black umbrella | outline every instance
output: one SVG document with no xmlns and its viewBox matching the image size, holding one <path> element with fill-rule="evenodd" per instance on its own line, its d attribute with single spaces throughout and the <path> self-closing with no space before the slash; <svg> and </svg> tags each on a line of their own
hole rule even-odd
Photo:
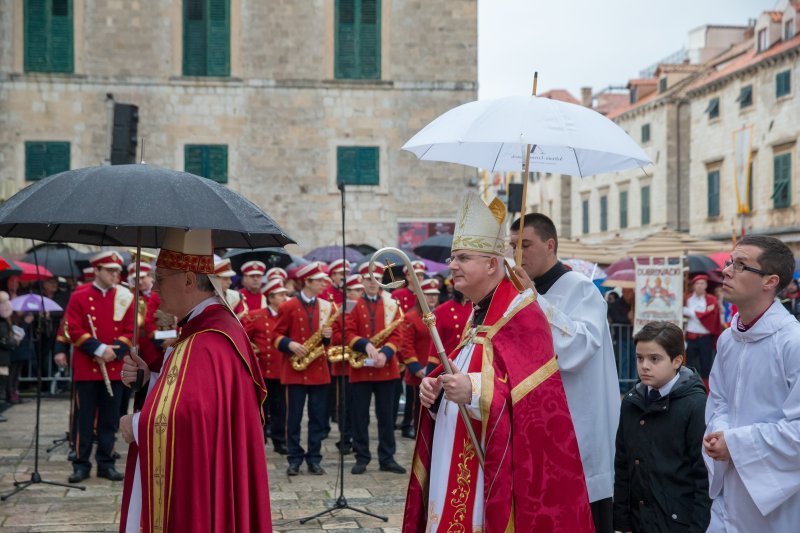
<svg viewBox="0 0 800 533">
<path fill-rule="evenodd" d="M 368 244 L 354 244 L 352 245 L 347 245 L 346 247 L 357 251 L 366 257 L 371 257 L 378 249 Z"/>
<path fill-rule="evenodd" d="M 57 243 L 46 243 L 37 245 L 27 250 L 26 254 L 22 259 L 23 262 L 33 263 L 37 262 L 48 270 L 55 276 L 60 276 L 72 278 L 78 278 L 82 273 L 82 264 L 88 266 L 90 254 L 78 251 L 68 245 Z M 35 249 L 36 257 L 32 254 Z"/>
<path fill-rule="evenodd" d="M 689 271 L 690 274 L 707 273 L 720 270 L 718 265 L 713 260 L 706 256 L 702 255 L 687 255 Z"/>
<path fill-rule="evenodd" d="M 240 248 L 229 250 L 223 257 L 231 260 L 231 268 L 239 273 L 243 264 L 249 261 L 262 261 L 268 268 L 278 267 L 286 269 L 293 261 L 292 257 L 284 248 L 278 247 L 264 247 L 266 248 L 246 249 Z"/>
<path fill-rule="evenodd" d="M 444 263 L 451 255 L 451 250 L 453 239 L 453 235 L 449 234 L 441 234 L 429 238 L 424 241 L 414 248 L 414 252 L 421 257 L 440 263 Z"/>
<path fill-rule="evenodd" d="M 211 180 L 183 172 L 143 164 L 94 167 L 68 171 L 45 178 L 23 189 L 0 206 L 0 236 L 27 238 L 49 242 L 69 242 L 98 245 L 160 247 L 165 228 L 212 229 L 215 247 L 248 248 L 285 245 L 295 242 L 261 209 L 239 194 Z"/>
</svg>

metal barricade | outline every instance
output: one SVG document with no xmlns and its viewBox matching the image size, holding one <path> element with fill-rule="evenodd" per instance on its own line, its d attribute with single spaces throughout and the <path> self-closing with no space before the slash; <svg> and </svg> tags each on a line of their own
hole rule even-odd
<svg viewBox="0 0 800 533">
<path fill-rule="evenodd" d="M 632 337 L 632 325 L 627 324 L 611 324 L 610 329 L 614 350 L 620 388 L 620 392 L 624 393 L 631 389 L 638 380 L 638 376 L 636 364 L 635 348 Z"/>
</svg>

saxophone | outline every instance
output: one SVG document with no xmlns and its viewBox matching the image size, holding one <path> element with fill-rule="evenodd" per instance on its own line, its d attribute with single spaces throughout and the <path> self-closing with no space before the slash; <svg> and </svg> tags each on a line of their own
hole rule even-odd
<svg viewBox="0 0 800 533">
<path fill-rule="evenodd" d="M 352 368 L 359 369 L 363 367 L 367 359 L 367 353 L 358 352 L 346 346 L 343 353 L 340 345 L 329 350 L 329 361 L 334 362 L 338 362 L 345 360 L 349 362 Z M 371 337 L 368 341 L 379 350 L 392 333 L 402 322 L 404 318 L 404 314 L 401 307 L 398 304 L 398 317 L 382 330 Z"/>
<path fill-rule="evenodd" d="M 322 326 L 303 343 L 303 347 L 308 351 L 306 355 L 291 354 L 290 361 L 292 368 L 296 371 L 304 371 L 310 364 L 324 353 L 324 347 L 322 344 L 322 330 L 328 327 L 331 327 L 338 317 L 341 309 L 337 307 L 333 301 L 333 297 L 331 295 L 330 302 L 334 310 Z"/>
</svg>

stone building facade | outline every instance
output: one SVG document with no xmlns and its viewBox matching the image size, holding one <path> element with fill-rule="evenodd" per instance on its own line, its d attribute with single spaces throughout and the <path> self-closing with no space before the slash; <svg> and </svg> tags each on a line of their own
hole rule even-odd
<svg viewBox="0 0 800 533">
<path fill-rule="evenodd" d="M 228 0 L 141 0 L 99 2 L 92 0 L 23 0 L 0 3 L 0 191 L 4 199 L 30 182 L 31 158 L 37 148 L 49 154 L 66 147 L 69 169 L 104 164 L 110 159 L 114 103 L 138 105 L 138 160 L 143 156 L 146 163 L 179 169 L 206 169 L 270 213 L 305 249 L 341 241 L 338 175 L 348 180 L 348 242 L 376 245 L 396 244 L 398 221 L 451 221 L 474 169 L 419 161 L 399 148 L 418 130 L 444 111 L 477 98 L 477 4 L 471 0 L 441 0 L 433 2 L 404 2 L 396 0 L 309 0 L 304 2 Z M 31 24 L 46 19 L 45 31 L 51 31 L 45 52 Z M 52 33 L 66 20 L 70 35 Z M 72 47 L 71 59 L 62 53 L 65 41 Z M 30 61 L 37 56 L 45 57 L 43 68 Z M 368 171 L 359 170 L 365 148 Z M 200 36 L 186 33 L 200 27 Z"/>
<path fill-rule="evenodd" d="M 752 37 L 717 59 L 687 92 L 691 100 L 692 157 L 691 231 L 700 236 L 723 239 L 744 229 L 747 233 L 769 234 L 780 238 L 800 252 L 800 189 L 798 180 L 800 123 L 800 99 L 797 94 L 800 83 L 800 10 L 800 4 L 790 5 L 783 11 L 766 12 L 757 20 Z M 737 136 L 744 140 L 741 149 L 736 147 Z M 748 166 L 750 184 L 746 182 Z"/>
</svg>

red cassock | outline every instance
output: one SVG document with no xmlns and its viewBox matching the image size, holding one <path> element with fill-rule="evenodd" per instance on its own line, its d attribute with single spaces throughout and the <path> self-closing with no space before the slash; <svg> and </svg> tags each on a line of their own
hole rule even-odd
<svg viewBox="0 0 800 533">
<path fill-rule="evenodd" d="M 155 319 L 155 313 L 160 306 L 160 298 L 157 292 L 151 292 L 148 294 L 141 293 L 140 297 L 145 303 L 145 314 L 143 322 L 140 317 L 140 324 L 139 353 L 142 358 L 153 370 L 156 363 L 162 357 L 162 352 L 159 346 L 155 342 L 155 333 L 157 329 Z M 161 367 L 159 362 L 158 367 Z"/>
<path fill-rule="evenodd" d="M 445 353 L 450 354 L 459 345 L 465 327 L 472 313 L 472 305 L 468 302 L 459 303 L 454 300 L 449 300 L 439 305 L 435 308 L 434 313 L 436 320 L 436 327 L 441 339 Z M 429 354 L 428 363 L 437 365 L 441 363 L 432 339 L 429 345 Z"/>
<path fill-rule="evenodd" d="M 422 380 L 415 376 L 416 372 L 427 367 L 428 359 L 428 353 L 432 342 L 429 330 L 423 322 L 419 309 L 415 307 L 405 315 L 404 321 L 399 327 L 403 329 L 404 343 L 404 347 L 401 351 L 401 355 L 408 370 L 405 375 L 404 382 L 413 386 L 419 386 Z"/>
<path fill-rule="evenodd" d="M 65 313 L 65 327 L 69 337 L 76 349 L 72 357 L 73 375 L 75 381 L 95 381 L 103 379 L 96 356 L 92 352 L 97 346 L 97 341 L 110 346 L 117 345 L 131 347 L 133 335 L 133 296 L 125 287 L 115 287 L 107 290 L 105 294 L 97 287 L 92 284 L 85 289 L 75 291 L 71 297 Z M 122 361 L 118 360 L 106 364 L 106 369 L 110 380 L 120 380 Z M 96 335 L 92 333 L 88 316 L 91 316 Z"/>
<path fill-rule="evenodd" d="M 412 290 L 407 287 L 402 287 L 397 289 L 391 293 L 392 298 L 398 301 L 403 311 L 406 312 L 415 307 L 417 300 L 416 294 Z"/>
<path fill-rule="evenodd" d="M 397 319 L 398 304 L 392 300 L 379 297 L 377 302 L 371 302 L 366 297 L 359 300 L 351 312 L 346 316 L 345 329 L 346 344 L 357 351 L 363 351 L 367 343 L 372 336 L 381 331 L 388 325 L 386 318 L 387 314 L 391 315 L 391 320 Z M 382 368 L 364 366 L 358 369 L 349 367 L 349 383 L 355 383 L 365 381 L 383 381 L 399 379 L 399 366 L 398 357 L 392 357 L 403 344 L 403 336 L 402 329 L 398 326 L 378 349 L 390 356 L 386 365 Z"/>
<path fill-rule="evenodd" d="M 261 405 L 266 396 L 257 361 L 243 328 L 232 314 L 221 305 L 211 305 L 184 326 L 171 354 L 165 361 L 163 370 L 147 397 L 139 418 L 137 442 L 130 445 L 126 472 L 133 474 L 138 456 L 142 485 L 141 531 L 218 531 L 256 532 L 272 531 L 266 458 L 264 452 Z M 120 530 L 125 530 L 134 476 L 126 474 Z"/>
<path fill-rule="evenodd" d="M 272 343 L 273 332 L 277 322 L 277 315 L 273 315 L 269 308 L 263 308 L 247 314 L 242 318 L 242 323 L 252 344 L 260 365 L 261 374 L 264 378 L 280 380 L 284 356 Z"/>
<path fill-rule="evenodd" d="M 695 312 L 697 317 L 705 328 L 716 338 L 722 333 L 723 327 L 722 327 L 720 310 L 717 298 L 709 294 L 705 294 L 706 306 L 706 310 L 701 312 Z M 690 292 L 684 299 L 684 305 L 688 304 L 688 300 L 693 295 Z"/>
<path fill-rule="evenodd" d="M 239 290 L 242 298 L 235 308 L 234 311 L 238 317 L 244 312 L 252 312 L 256 310 L 265 308 L 268 306 L 266 296 L 259 291 L 255 293 L 243 288 Z"/>
<path fill-rule="evenodd" d="M 285 385 L 323 385 L 331 383 L 326 357 L 321 356 L 309 364 L 305 370 L 297 371 L 291 366 L 290 356 L 286 351 L 291 340 L 301 344 L 320 328 L 320 299 L 316 299 L 314 305 L 306 307 L 302 302 L 299 296 L 294 296 L 280 305 L 273 338 L 273 346 L 281 351 L 285 359 L 281 369 L 281 383 Z"/>
<path fill-rule="evenodd" d="M 481 442 L 485 443 L 484 488 L 484 533 L 509 531 L 582 533 L 594 531 L 580 455 L 555 356 L 549 325 L 533 296 L 529 296 L 504 317 L 512 301 L 518 294 L 510 282 L 504 279 L 495 291 L 483 325 L 478 330 L 469 372 L 481 372 L 481 420 L 473 420 L 473 427 Z M 457 465 L 451 464 L 448 494 L 451 486 L 459 488 L 443 510 L 439 527 L 441 531 L 470 529 L 474 501 L 461 510 L 457 504 L 472 501 L 479 463 L 469 442 L 463 420 L 458 417 L 452 456 Z M 435 422 L 427 410 L 422 410 L 404 516 L 403 532 L 412 533 L 427 530 L 429 477 Z M 432 375 L 442 372 L 439 366 Z"/>
</svg>

